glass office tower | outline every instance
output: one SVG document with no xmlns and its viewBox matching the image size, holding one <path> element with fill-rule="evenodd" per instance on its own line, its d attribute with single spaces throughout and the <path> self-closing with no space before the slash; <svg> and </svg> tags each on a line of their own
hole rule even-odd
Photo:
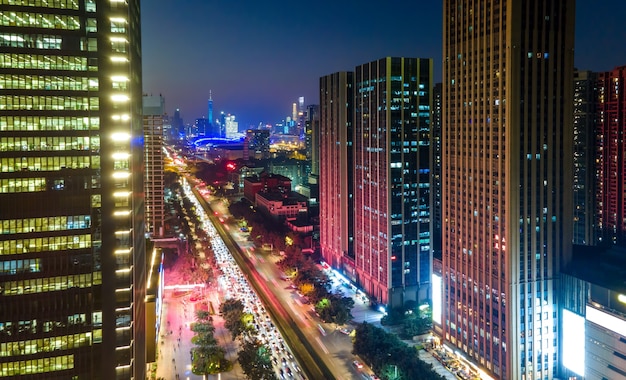
<svg viewBox="0 0 626 380">
<path fill-rule="evenodd" d="M 444 339 L 494 376 L 501 379 L 546 380 L 558 377 L 559 289 L 559 272 L 571 257 L 572 242 L 573 100 L 574 0 L 480 0 L 468 2 L 443 0 L 443 46 L 442 201 L 443 325 Z"/>
<path fill-rule="evenodd" d="M 25 379 L 145 379 L 144 311 L 145 281 L 145 255 L 142 152 L 143 148 L 141 109 L 141 58 L 139 0 L 0 0 L 0 377 L 19 377 Z"/>
<path fill-rule="evenodd" d="M 354 77 L 354 211 L 354 264 L 357 282 L 376 303 L 391 307 L 404 306 L 406 301 L 426 302 L 430 297 L 430 276 L 432 269 L 431 228 L 430 217 L 431 204 L 430 183 L 430 126 L 433 80 L 433 59 L 387 57 L 355 67 Z"/>
</svg>

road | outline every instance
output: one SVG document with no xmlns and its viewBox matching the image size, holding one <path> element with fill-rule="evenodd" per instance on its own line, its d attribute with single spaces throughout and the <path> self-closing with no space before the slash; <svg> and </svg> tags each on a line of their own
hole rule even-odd
<svg viewBox="0 0 626 380">
<path fill-rule="evenodd" d="M 235 256 L 241 252 L 238 262 L 244 272 L 249 274 L 248 279 L 252 282 L 293 351 L 305 372 L 309 372 L 309 378 L 340 379 L 368 379 L 366 375 L 373 372 L 366 366 L 362 369 L 356 369 L 351 365 L 354 360 L 362 361 L 353 355 L 351 338 L 333 325 L 320 322 L 310 305 L 306 304 L 294 289 L 290 288 L 290 282 L 284 280 L 284 274 L 277 268 L 276 261 L 280 258 L 258 249 L 247 238 L 247 234 L 240 231 L 236 222 L 228 213 L 228 201 L 205 194 L 203 198 L 214 224 L 225 236 L 224 241 Z M 333 288 L 355 299 L 355 306 L 352 312 L 354 318 L 351 325 L 344 326 L 351 330 L 355 325 L 364 321 L 379 326 L 382 313 L 371 309 L 365 298 L 356 293 L 354 288 L 336 281 Z M 311 359 L 320 368 L 325 367 L 329 372 L 324 375 L 310 365 Z M 242 377 L 230 377 L 230 373 L 224 373 L 221 378 L 244 378 Z M 302 355 L 302 350 L 306 350 L 309 355 Z M 436 359 L 433 363 L 437 368 Z M 427 355 L 426 359 L 433 359 Z M 313 375 L 308 371 L 313 371 Z"/>
<path fill-rule="evenodd" d="M 247 238 L 247 234 L 241 232 L 228 212 L 227 203 L 221 198 L 217 198 L 209 195 L 204 198 L 210 205 L 211 209 L 218 212 L 216 217 L 224 221 L 222 225 L 228 232 L 252 265 L 262 280 L 260 286 L 266 286 L 273 294 L 299 330 L 304 334 L 306 340 L 315 351 L 317 357 L 319 357 L 337 379 L 363 379 L 362 373 L 372 373 L 369 369 L 356 370 L 351 364 L 354 360 L 358 360 L 352 353 L 352 342 L 349 336 L 341 332 L 332 324 L 322 323 L 312 310 L 311 305 L 305 304 L 295 290 L 290 288 L 290 282 L 283 280 L 285 276 L 277 267 L 276 262 L 281 258 L 265 251 L 257 249 Z M 370 308 L 351 288 L 337 284 L 335 289 L 355 299 L 355 307 L 352 312 L 354 324 L 346 327 L 353 329 L 355 324 L 365 321 L 380 325 L 380 319 L 383 314 Z M 321 333 L 320 326 L 324 329 L 325 335 Z"/>
</svg>

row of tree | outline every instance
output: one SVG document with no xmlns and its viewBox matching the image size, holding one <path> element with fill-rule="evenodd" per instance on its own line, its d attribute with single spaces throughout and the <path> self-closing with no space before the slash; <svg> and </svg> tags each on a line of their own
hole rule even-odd
<svg viewBox="0 0 626 380">
<path fill-rule="evenodd" d="M 226 353 L 223 347 L 219 345 L 214 335 L 215 329 L 213 325 L 213 320 L 208 311 L 204 310 L 196 310 L 196 322 L 191 325 L 191 330 L 195 333 L 191 341 L 194 345 L 191 351 L 192 359 L 192 373 L 199 375 L 203 375 L 216 374 L 232 370 L 232 363 L 226 359 Z"/>
<path fill-rule="evenodd" d="M 314 306 L 317 313 L 322 321 L 339 325 L 344 325 L 353 318 L 351 312 L 354 305 L 354 300 L 350 297 L 346 297 L 339 293 L 332 292 L 331 285 L 326 274 L 322 272 L 314 261 L 308 255 L 304 255 L 299 251 L 292 251 L 284 256 L 277 264 L 292 280 L 302 295 L 306 297 Z"/>
<path fill-rule="evenodd" d="M 244 307 L 242 302 L 237 299 L 230 299 L 223 302 L 220 306 L 220 312 L 225 321 L 225 326 L 231 333 L 233 340 L 239 340 L 241 347 L 238 353 L 238 360 L 244 373 L 249 379 L 270 380 L 276 380 L 277 378 L 272 366 L 270 349 L 257 339 L 258 332 L 254 326 L 254 315 L 244 312 Z"/>
</svg>

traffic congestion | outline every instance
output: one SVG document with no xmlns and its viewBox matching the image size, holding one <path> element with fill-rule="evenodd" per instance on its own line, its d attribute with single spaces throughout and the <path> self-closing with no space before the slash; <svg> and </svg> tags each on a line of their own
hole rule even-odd
<svg viewBox="0 0 626 380">
<path fill-rule="evenodd" d="M 224 299 L 238 299 L 244 304 L 244 312 L 253 315 L 252 325 L 256 331 L 256 338 L 270 350 L 274 369 L 279 379 L 306 379 L 292 353 L 279 331 L 274 324 L 262 303 L 236 262 L 222 239 L 192 192 L 189 184 L 185 180 L 182 187 L 185 193 L 195 206 L 196 213 L 202 224 L 202 228 L 207 232 L 219 271 L 217 279 L 219 289 L 223 294 Z"/>
</svg>

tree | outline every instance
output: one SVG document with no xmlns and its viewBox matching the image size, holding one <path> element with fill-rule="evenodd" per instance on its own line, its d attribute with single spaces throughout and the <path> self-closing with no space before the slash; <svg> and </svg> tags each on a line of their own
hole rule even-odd
<svg viewBox="0 0 626 380">
<path fill-rule="evenodd" d="M 434 371 L 431 365 L 426 363 L 419 359 L 415 349 L 398 339 L 398 337 L 368 323 L 364 322 L 355 328 L 355 336 L 353 342 L 353 353 L 360 356 L 369 364 L 375 372 L 380 373 L 382 378 L 387 379 L 398 379 L 443 380 L 443 378 Z"/>
<path fill-rule="evenodd" d="M 331 322 L 337 325 L 342 325 L 348 322 L 352 318 L 351 311 L 354 305 L 354 300 L 349 297 L 343 297 L 337 294 L 330 294 L 329 296 L 318 301 L 315 306 L 316 311 L 324 322 Z"/>
<path fill-rule="evenodd" d="M 409 339 L 415 336 L 427 333 L 432 326 L 431 320 L 423 317 L 414 315 L 404 320 L 402 329 L 401 334 L 403 338 Z"/>
<path fill-rule="evenodd" d="M 238 361 L 240 364 L 244 373 L 249 379 L 260 380 L 273 380 L 277 379 L 272 366 L 270 351 L 256 339 L 252 338 L 245 340 L 241 350 L 238 352 Z"/>
<path fill-rule="evenodd" d="M 243 312 L 244 308 L 243 304 L 241 300 L 235 299 L 230 299 L 223 302 L 220 306 L 220 312 L 223 316 L 225 323 L 225 327 L 230 331 L 233 340 L 242 334 L 246 329 L 246 325 L 244 321 L 245 314 Z"/>
<path fill-rule="evenodd" d="M 227 371 L 232 368 L 232 364 L 225 357 L 226 353 L 224 349 L 218 345 L 217 341 L 214 336 L 215 329 L 212 323 L 212 318 L 207 310 L 198 310 L 196 313 L 196 322 L 191 325 L 191 329 L 194 333 L 194 337 L 192 337 L 192 343 L 196 346 L 192 348 L 192 372 L 196 374 L 201 374 L 206 375 L 211 374 L 215 374 Z"/>
</svg>

